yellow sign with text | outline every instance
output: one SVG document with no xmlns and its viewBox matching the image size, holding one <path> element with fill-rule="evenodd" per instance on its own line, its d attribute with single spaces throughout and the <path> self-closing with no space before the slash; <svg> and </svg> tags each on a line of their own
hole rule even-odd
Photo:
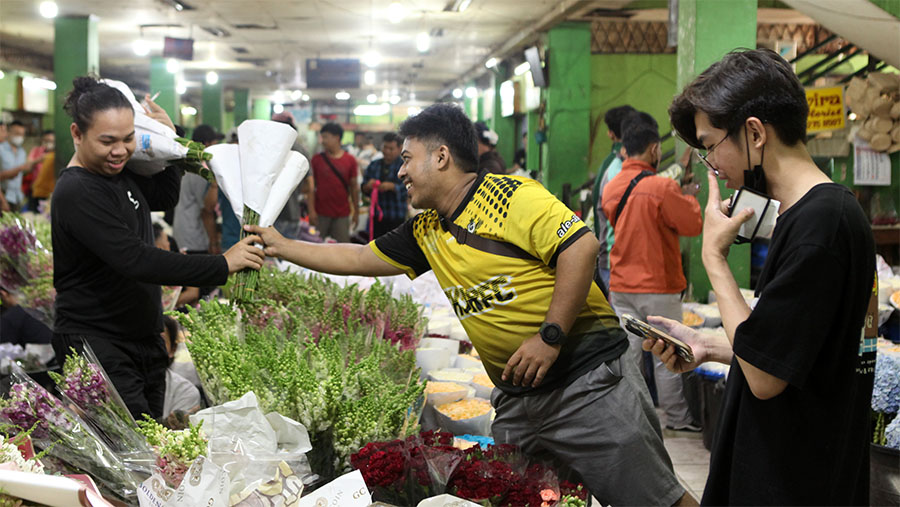
<svg viewBox="0 0 900 507">
<path fill-rule="evenodd" d="M 845 118 L 846 114 L 844 102 L 843 87 L 815 88 L 806 89 L 806 95 L 809 107 L 809 113 L 807 123 L 807 133 L 810 134 L 824 131 L 841 129 L 845 127 Z"/>
</svg>

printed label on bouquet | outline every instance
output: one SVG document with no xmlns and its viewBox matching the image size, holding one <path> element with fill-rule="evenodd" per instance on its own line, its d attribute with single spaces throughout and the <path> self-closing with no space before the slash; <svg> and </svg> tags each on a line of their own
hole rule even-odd
<svg viewBox="0 0 900 507">
<path fill-rule="evenodd" d="M 297 505 L 301 507 L 368 507 L 373 501 L 360 471 L 356 470 L 343 476 L 320 488 L 313 493 L 301 499 Z"/>
<path fill-rule="evenodd" d="M 138 493 L 140 507 L 194 507 L 198 506 L 215 507 L 225 507 L 229 505 L 229 498 L 230 481 L 225 470 L 211 462 L 207 463 L 205 457 L 199 457 L 188 471 L 186 478 L 176 491 L 166 485 L 161 475 L 155 474 L 141 484 Z"/>
</svg>

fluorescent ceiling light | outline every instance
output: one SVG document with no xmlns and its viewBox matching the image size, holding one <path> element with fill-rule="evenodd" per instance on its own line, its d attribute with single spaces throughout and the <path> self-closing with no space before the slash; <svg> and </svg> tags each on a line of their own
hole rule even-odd
<svg viewBox="0 0 900 507">
<path fill-rule="evenodd" d="M 388 20 L 392 23 L 398 23 L 402 21 L 406 16 L 407 12 L 406 8 L 398 1 L 394 1 L 388 6 L 387 11 Z"/>
<path fill-rule="evenodd" d="M 364 72 L 364 83 L 367 85 L 374 85 L 376 81 L 376 75 L 374 70 L 370 69 Z"/>
<path fill-rule="evenodd" d="M 207 84 L 211 85 L 215 85 L 219 82 L 219 78 L 218 74 L 214 71 L 209 71 L 206 75 L 206 80 Z"/>
<path fill-rule="evenodd" d="M 344 91 L 340 91 L 335 94 L 335 99 L 344 101 L 349 100 L 351 96 L 348 92 Z"/>
<path fill-rule="evenodd" d="M 150 45 L 148 41 L 141 39 L 133 41 L 132 46 L 133 52 L 138 56 L 147 56 L 151 50 Z"/>
<path fill-rule="evenodd" d="M 377 100 L 377 96 L 375 93 L 371 93 L 367 95 L 367 100 L 371 105 L 371 103 L 375 103 Z"/>
<path fill-rule="evenodd" d="M 42 17 L 49 19 L 55 18 L 58 14 L 58 5 L 53 1 L 43 1 L 39 6 L 39 11 Z"/>
<path fill-rule="evenodd" d="M 283 112 L 284 111 L 284 107 L 281 103 L 276 103 L 273 107 L 273 111 L 275 114 L 279 114 Z"/>
<path fill-rule="evenodd" d="M 417 49 L 420 53 L 424 53 L 430 50 L 431 38 L 428 32 L 423 31 L 418 34 L 416 38 L 416 45 Z"/>
<path fill-rule="evenodd" d="M 399 103 L 401 101 L 401 97 L 398 95 L 392 95 L 390 98 L 390 103 L 395 105 Z"/>
<path fill-rule="evenodd" d="M 296 101 L 301 99 L 303 94 L 302 91 L 298 90 L 293 90 L 290 95 L 290 97 L 292 101 Z"/>
<path fill-rule="evenodd" d="M 309 95 L 304 93 L 301 98 L 302 101 L 306 101 L 305 102 L 310 100 L 310 96 Z"/>
<path fill-rule="evenodd" d="M 353 111 L 354 115 L 361 116 L 382 116 L 388 114 L 390 110 L 390 105 L 383 103 L 379 104 L 362 104 L 355 107 Z"/>
<path fill-rule="evenodd" d="M 168 58 L 166 62 L 166 71 L 172 74 L 176 74 L 180 70 L 181 66 L 177 59 L 172 58 Z"/>
<path fill-rule="evenodd" d="M 380 64 L 382 59 L 381 54 L 374 50 L 369 50 L 364 54 L 363 58 L 363 62 L 367 67 L 372 68 L 376 67 Z"/>
<path fill-rule="evenodd" d="M 463 90 L 459 88 L 455 88 L 452 92 L 452 96 L 457 99 L 461 99 L 463 96 Z"/>
<path fill-rule="evenodd" d="M 529 62 L 525 62 L 515 67 L 514 72 L 516 76 L 522 75 L 529 71 L 530 71 L 530 64 Z"/>
<path fill-rule="evenodd" d="M 476 98 L 478 94 L 477 88 L 473 87 L 467 87 L 465 91 L 465 94 L 467 98 L 472 99 Z"/>
<path fill-rule="evenodd" d="M 182 106 L 181 111 L 182 115 L 185 116 L 193 116 L 197 114 L 197 109 L 191 106 Z"/>
<path fill-rule="evenodd" d="M 182 95 L 186 93 L 187 89 L 187 86 L 183 83 L 178 83 L 176 86 L 176 92 L 178 95 Z"/>
<path fill-rule="evenodd" d="M 53 81 L 41 78 L 29 77 L 24 77 L 22 81 L 22 86 L 25 88 L 34 90 L 38 89 L 55 90 L 57 87 L 56 83 Z"/>
<path fill-rule="evenodd" d="M 458 12 L 463 12 L 468 8 L 471 3 L 472 0 L 456 0 L 455 4 L 453 6 L 452 10 L 454 10 Z"/>
<path fill-rule="evenodd" d="M 485 67 L 489 69 L 493 68 L 497 66 L 498 62 L 497 58 L 493 57 L 492 57 L 485 62 Z"/>
</svg>

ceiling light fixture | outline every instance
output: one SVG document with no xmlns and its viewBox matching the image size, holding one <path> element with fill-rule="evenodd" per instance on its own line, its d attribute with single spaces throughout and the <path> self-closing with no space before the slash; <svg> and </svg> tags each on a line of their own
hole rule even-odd
<svg viewBox="0 0 900 507">
<path fill-rule="evenodd" d="M 362 104 L 355 107 L 352 113 L 357 116 L 383 116 L 389 113 L 391 107 L 387 104 L 384 103 L 380 104 Z"/>
<path fill-rule="evenodd" d="M 410 101 L 414 101 L 416 100 L 416 96 L 415 92 L 410 92 L 409 95 L 409 99 Z"/>
<path fill-rule="evenodd" d="M 335 98 L 338 100 L 344 101 L 349 100 L 351 96 L 348 92 L 344 91 L 340 91 L 335 94 Z"/>
<path fill-rule="evenodd" d="M 207 84 L 211 85 L 215 85 L 219 82 L 219 78 L 218 74 L 214 71 L 209 71 L 206 75 L 206 80 Z"/>
<path fill-rule="evenodd" d="M 53 1 L 43 1 L 39 6 L 39 11 L 42 17 L 49 19 L 55 18 L 58 14 L 58 5 Z"/>
<path fill-rule="evenodd" d="M 291 100 L 296 101 L 301 99 L 303 95 L 302 91 L 298 90 L 293 90 L 290 95 Z"/>
<path fill-rule="evenodd" d="M 307 102 L 310 100 L 310 96 L 309 95 L 304 93 L 301 98 L 302 101 Z"/>
<path fill-rule="evenodd" d="M 462 13 L 468 8 L 472 0 L 456 0 L 450 5 L 449 10 L 458 12 Z"/>
<path fill-rule="evenodd" d="M 178 73 L 181 68 L 180 64 L 177 59 L 172 58 L 166 59 L 166 69 L 168 73 L 174 74 Z"/>
<path fill-rule="evenodd" d="M 381 55 L 376 51 L 371 49 L 365 53 L 363 57 L 363 62 L 367 67 L 372 68 L 377 67 L 381 63 L 382 59 Z"/>
<path fill-rule="evenodd" d="M 452 96 L 456 99 L 461 99 L 463 96 L 463 90 L 459 88 L 455 88 L 452 92 Z"/>
<path fill-rule="evenodd" d="M 396 24 L 402 21 L 406 16 L 407 12 L 405 7 L 398 1 L 394 1 L 388 6 L 387 11 L 388 20 L 392 23 Z"/>
<path fill-rule="evenodd" d="M 55 82 L 47 79 L 32 77 L 24 77 L 22 80 L 22 84 L 23 88 L 35 90 L 36 89 L 54 90 L 58 87 Z"/>
<path fill-rule="evenodd" d="M 364 82 L 365 84 L 370 86 L 375 84 L 376 80 L 376 75 L 374 70 L 370 69 L 364 72 Z"/>
<path fill-rule="evenodd" d="M 182 95 L 186 93 L 187 89 L 187 87 L 185 83 L 181 82 L 176 85 L 176 92 L 178 95 Z"/>
<path fill-rule="evenodd" d="M 284 107 L 281 103 L 276 103 L 273 107 L 273 111 L 275 114 L 279 114 L 284 112 Z"/>
<path fill-rule="evenodd" d="M 147 40 L 139 39 L 133 42 L 132 47 L 133 52 L 138 56 L 147 56 L 151 51 L 150 44 Z"/>
<path fill-rule="evenodd" d="M 530 63 L 528 62 L 523 62 L 523 63 L 515 67 L 514 72 L 516 76 L 522 75 L 529 71 L 530 71 Z"/>
<path fill-rule="evenodd" d="M 473 99 L 477 97 L 478 93 L 477 89 L 471 86 L 466 88 L 465 93 L 466 97 L 470 99 Z"/>
<path fill-rule="evenodd" d="M 428 32 L 423 31 L 418 34 L 416 38 L 416 45 L 417 49 L 420 53 L 424 53 L 429 51 L 431 42 L 431 37 Z"/>
<path fill-rule="evenodd" d="M 371 93 L 367 95 L 367 100 L 371 105 L 371 103 L 375 103 L 377 100 L 377 96 L 375 93 Z"/>
<path fill-rule="evenodd" d="M 485 62 L 485 67 L 489 69 L 495 68 L 497 66 L 498 62 L 497 58 L 493 57 L 492 57 Z"/>
<path fill-rule="evenodd" d="M 184 116 L 193 116 L 197 114 L 197 109 L 191 106 L 182 106 L 181 110 L 181 114 Z"/>
<path fill-rule="evenodd" d="M 398 104 L 401 101 L 401 97 L 400 96 L 395 94 L 390 97 L 390 103 L 394 105 Z"/>
</svg>

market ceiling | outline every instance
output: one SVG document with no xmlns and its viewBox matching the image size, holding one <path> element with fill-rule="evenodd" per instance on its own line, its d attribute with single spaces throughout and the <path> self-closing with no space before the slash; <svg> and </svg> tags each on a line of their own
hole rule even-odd
<svg viewBox="0 0 900 507">
<path fill-rule="evenodd" d="M 410 91 L 420 100 L 435 100 L 463 77 L 470 78 L 484 71 L 484 63 L 500 50 L 521 55 L 521 48 L 544 30 L 574 14 L 599 8 L 622 9 L 631 0 L 580 1 L 568 0 L 255 0 L 134 0 L 128 3 L 117 0 L 58 0 L 59 16 L 97 16 L 100 45 L 100 73 L 141 85 L 148 83 L 150 57 L 161 55 L 164 37 L 194 38 L 194 60 L 181 62 L 182 79 L 191 94 L 197 92 L 208 70 L 215 70 L 226 88 L 249 88 L 254 96 L 304 88 L 307 58 L 364 58 L 370 50 L 377 53 L 381 61 L 375 68 L 374 84 L 348 90 L 354 100 L 363 100 L 368 94 L 396 90 L 408 101 Z M 8 61 L 10 50 L 30 54 L 46 63 L 53 52 L 54 21 L 40 16 L 40 0 L 1 0 L 0 5 L 0 41 L 7 45 L 3 54 Z M 336 89 L 307 91 L 314 98 L 333 98 Z M 148 46 L 150 55 L 140 56 L 135 53 L 135 44 Z M 428 38 L 427 51 L 416 47 Z M 518 47 L 510 48 L 510 40 L 520 42 Z"/>
</svg>

